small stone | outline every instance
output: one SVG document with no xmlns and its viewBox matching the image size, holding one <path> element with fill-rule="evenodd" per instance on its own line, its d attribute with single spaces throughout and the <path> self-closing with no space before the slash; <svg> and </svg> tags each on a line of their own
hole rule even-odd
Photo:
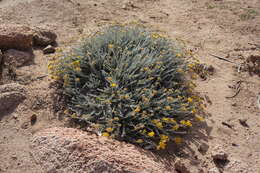
<svg viewBox="0 0 260 173">
<path fill-rule="evenodd" d="M 203 154 L 205 154 L 208 150 L 209 146 L 207 144 L 203 143 L 199 146 L 198 151 L 201 152 Z"/>
<path fill-rule="evenodd" d="M 239 144 L 233 143 L 232 142 L 232 146 L 237 147 L 238 145 Z"/>
<path fill-rule="evenodd" d="M 218 146 L 214 148 L 212 152 L 212 157 L 214 161 L 219 160 L 223 161 L 227 161 L 228 160 L 227 157 L 228 159 L 228 154 L 226 153 L 222 147 Z"/>
<path fill-rule="evenodd" d="M 209 169 L 208 173 L 220 173 L 219 169 L 217 168 L 213 168 Z"/>
<path fill-rule="evenodd" d="M 14 154 L 10 157 L 14 160 L 18 159 L 16 158 L 18 157 Z"/>
<path fill-rule="evenodd" d="M 215 68 L 211 65 L 207 67 L 207 70 L 210 75 L 213 75 L 215 71 Z"/>
<path fill-rule="evenodd" d="M 14 119 L 17 119 L 18 117 L 19 116 L 15 113 L 13 116 Z"/>
<path fill-rule="evenodd" d="M 31 125 L 34 125 L 36 123 L 37 119 L 37 115 L 35 114 L 34 113 L 31 117 L 31 121 L 30 119 L 31 123 Z"/>
<path fill-rule="evenodd" d="M 54 53 L 55 52 L 55 48 L 53 46 L 49 45 L 47 47 L 43 49 L 43 53 L 46 54 Z"/>
<path fill-rule="evenodd" d="M 192 173 L 189 171 L 189 167 L 188 169 L 185 164 L 179 159 L 175 162 L 174 167 L 175 165 L 175 170 L 181 173 Z"/>
<path fill-rule="evenodd" d="M 237 105 L 237 103 L 232 103 L 231 106 L 236 107 Z"/>
</svg>

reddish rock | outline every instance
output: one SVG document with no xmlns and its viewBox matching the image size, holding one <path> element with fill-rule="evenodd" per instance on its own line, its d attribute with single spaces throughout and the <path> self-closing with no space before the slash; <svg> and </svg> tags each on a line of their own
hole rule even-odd
<svg viewBox="0 0 260 173">
<path fill-rule="evenodd" d="M 37 27 L 33 28 L 21 25 L 6 25 L 2 24 L 1 26 L 0 24 L 0 49 L 15 49 L 22 50 L 31 49 L 33 45 L 34 46 L 46 46 L 55 44 L 56 42 L 57 35 L 49 29 Z"/>
<path fill-rule="evenodd" d="M 14 49 L 10 49 L 6 51 L 4 55 L 5 57 L 5 63 L 11 64 L 17 67 L 21 67 L 22 66 L 26 63 L 32 60 L 33 59 L 33 55 L 31 53 L 20 51 Z"/>
<path fill-rule="evenodd" d="M 25 94 L 25 90 L 23 86 L 15 83 L 11 83 L 11 84 L 0 85 L 0 116 L 4 113 L 2 112 L 8 111 L 16 107 L 21 102 L 26 98 Z"/>
<path fill-rule="evenodd" d="M 39 28 L 34 28 L 35 34 L 34 32 L 33 41 L 33 45 L 36 46 L 46 46 L 55 44 L 56 42 L 57 35 L 49 29 Z"/>
<path fill-rule="evenodd" d="M 28 27 L 20 25 L 6 25 L 2 24 L 1 26 L 0 24 L 0 49 L 16 49 L 23 50 L 30 49 L 32 46 L 33 37 L 33 33 L 31 29 Z"/>
</svg>

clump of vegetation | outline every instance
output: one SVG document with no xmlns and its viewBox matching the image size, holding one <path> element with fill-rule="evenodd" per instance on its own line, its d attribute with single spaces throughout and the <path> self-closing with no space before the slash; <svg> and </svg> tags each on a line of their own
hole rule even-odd
<svg viewBox="0 0 260 173">
<path fill-rule="evenodd" d="M 203 120 L 203 118 L 195 114 L 203 107 L 201 98 L 193 94 L 194 84 L 185 77 L 185 73 L 193 70 L 195 64 L 188 64 L 184 59 L 185 54 L 178 44 L 170 40 L 159 34 L 148 31 L 145 28 L 136 26 L 121 26 L 117 25 L 108 27 L 102 32 L 96 33 L 83 41 L 81 45 L 70 52 L 65 54 L 60 58 L 49 63 L 49 69 L 51 72 L 52 78 L 62 83 L 64 92 L 68 99 L 66 114 L 73 119 L 84 122 L 90 126 L 96 128 L 100 135 L 106 136 L 136 144 L 148 149 L 164 149 L 169 141 L 171 140 L 178 144 L 182 141 L 180 134 L 187 131 L 193 126 L 193 122 L 197 120 Z"/>
<path fill-rule="evenodd" d="M 254 9 L 244 9 L 244 12 L 241 14 L 239 16 L 242 21 L 251 20 L 249 19 L 254 19 L 256 17 L 257 13 Z"/>
</svg>

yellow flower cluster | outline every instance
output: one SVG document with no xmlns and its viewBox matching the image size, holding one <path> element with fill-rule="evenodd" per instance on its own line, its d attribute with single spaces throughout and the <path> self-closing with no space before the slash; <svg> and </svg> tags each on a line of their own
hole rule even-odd
<svg viewBox="0 0 260 173">
<path fill-rule="evenodd" d="M 160 134 L 160 139 L 159 143 L 157 147 L 157 150 L 164 149 L 166 148 L 167 144 L 168 140 L 169 142 L 169 137 L 166 135 L 162 134 L 161 136 Z"/>
<path fill-rule="evenodd" d="M 192 127 L 192 124 L 190 120 L 186 120 L 185 122 L 185 120 L 181 120 L 180 123 L 183 125 L 190 127 Z"/>
</svg>

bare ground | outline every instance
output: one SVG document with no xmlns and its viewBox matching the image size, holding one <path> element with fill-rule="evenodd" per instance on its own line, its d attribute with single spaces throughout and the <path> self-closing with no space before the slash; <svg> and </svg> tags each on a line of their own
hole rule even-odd
<svg viewBox="0 0 260 173">
<path fill-rule="evenodd" d="M 192 172 L 207 172 L 216 166 L 212 160 L 211 153 L 216 146 L 221 146 L 229 156 L 230 162 L 223 168 L 224 172 L 231 173 L 241 172 L 250 173 L 260 172 L 260 111 L 256 104 L 257 96 L 260 92 L 260 81 L 257 75 L 252 76 L 245 72 L 238 73 L 235 64 L 224 61 L 209 55 L 213 54 L 227 59 L 236 63 L 244 62 L 249 55 L 260 55 L 260 49 L 255 45 L 260 45 L 260 0 L 254 0 L 214 0 L 135 0 L 131 1 L 109 0 L 62 0 L 58 2 L 54 0 L 29 0 L 19 1 L 1 0 L 0 5 L 0 23 L 10 23 L 37 26 L 43 25 L 52 28 L 58 34 L 58 44 L 62 47 L 75 42 L 81 34 L 88 33 L 105 24 L 115 21 L 123 22 L 136 20 L 146 25 L 165 32 L 172 38 L 179 38 L 185 41 L 189 49 L 193 50 L 202 62 L 214 66 L 216 70 L 215 74 L 206 80 L 197 79 L 198 89 L 202 95 L 207 95 L 212 103 L 208 103 L 207 110 L 211 116 L 206 119 L 207 127 L 201 136 L 195 141 L 189 143 L 190 150 L 186 148 L 178 151 L 177 155 L 187 163 Z M 32 80 L 47 74 L 47 61 L 53 57 L 44 55 L 38 49 L 34 50 L 35 58 L 33 64 L 17 69 L 18 82 L 26 85 L 29 92 L 26 100 L 12 112 L 5 115 L 0 115 L 0 172 L 14 173 L 19 172 L 37 173 L 42 171 L 41 166 L 36 164 L 30 153 L 29 141 L 32 135 L 42 129 L 50 127 L 65 126 L 53 113 L 52 106 L 50 79 L 46 77 Z M 204 155 L 197 151 L 201 143 L 207 143 L 209 149 Z M 234 98 L 226 98 L 234 95 L 237 91 L 231 87 L 242 81 L 239 93 Z M 37 121 L 35 125 L 30 124 L 31 115 L 37 115 Z M 248 128 L 240 124 L 239 119 L 247 119 Z"/>
</svg>

